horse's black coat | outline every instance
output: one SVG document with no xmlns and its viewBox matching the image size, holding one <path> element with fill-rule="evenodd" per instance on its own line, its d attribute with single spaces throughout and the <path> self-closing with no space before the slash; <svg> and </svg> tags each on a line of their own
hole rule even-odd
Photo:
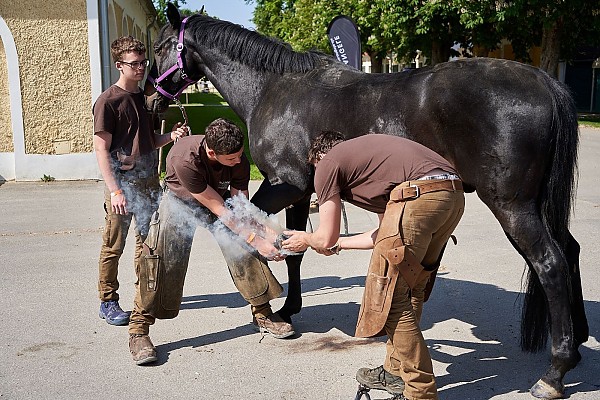
<svg viewBox="0 0 600 400">
<path fill-rule="evenodd" d="M 577 164 L 578 130 L 574 102 L 565 87 L 539 69 L 512 61 L 481 58 L 442 63 L 433 67 L 392 74 L 366 74 L 346 66 L 325 55 L 293 52 L 289 46 L 225 21 L 199 15 L 190 17 L 185 28 L 185 56 L 188 75 L 197 78 L 206 75 L 248 127 L 252 158 L 267 178 L 251 200 L 268 213 L 276 213 L 286 208 L 287 226 L 293 229 L 305 229 L 312 186 L 312 171 L 306 160 L 310 140 L 323 130 L 338 130 L 350 137 L 371 133 L 383 133 L 407 137 L 431 148 L 453 163 L 467 187 L 475 191 L 497 218 L 510 241 L 529 265 L 529 281 L 524 305 L 521 343 L 525 350 L 536 351 L 544 348 L 550 329 L 552 350 L 552 365 L 531 391 L 537 397 L 553 398 L 563 394 L 563 376 L 581 359 L 577 347 L 588 339 L 588 327 L 583 304 L 579 267 L 579 246 L 568 230 Z M 168 12 L 170 24 L 160 32 L 155 49 L 159 74 L 169 68 L 176 60 L 175 48 L 180 21 L 178 11 L 170 6 Z M 300 270 L 301 256 L 288 257 L 289 293 L 280 315 L 287 319 L 301 309 Z M 173 92 L 182 85 L 177 71 L 163 88 Z M 163 98 L 156 107 L 163 110 L 167 101 Z"/>
</svg>

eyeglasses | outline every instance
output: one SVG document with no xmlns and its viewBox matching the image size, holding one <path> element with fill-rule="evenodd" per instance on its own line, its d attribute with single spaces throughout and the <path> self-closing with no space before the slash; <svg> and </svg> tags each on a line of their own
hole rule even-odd
<svg viewBox="0 0 600 400">
<path fill-rule="evenodd" d="M 148 59 L 146 59 L 139 62 L 137 61 L 133 62 L 119 61 L 121 63 L 128 65 L 130 68 L 135 69 L 139 69 L 144 68 L 144 69 L 149 66 L 150 62 Z"/>
</svg>

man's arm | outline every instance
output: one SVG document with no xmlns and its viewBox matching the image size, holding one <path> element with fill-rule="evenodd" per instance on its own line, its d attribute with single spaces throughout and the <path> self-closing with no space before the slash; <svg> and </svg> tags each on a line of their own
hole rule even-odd
<svg viewBox="0 0 600 400">
<path fill-rule="evenodd" d="M 94 147 L 99 169 L 107 187 L 111 194 L 111 204 L 113 211 L 117 214 L 127 214 L 127 202 L 125 197 L 113 172 L 112 162 L 110 154 L 110 148 L 112 141 L 112 134 L 103 131 L 95 133 L 93 140 Z"/>
<path fill-rule="evenodd" d="M 336 243 L 339 237 L 341 214 L 341 199 L 339 195 L 336 195 L 319 206 L 319 226 L 317 230 L 312 233 L 297 231 L 285 231 L 285 233 L 291 237 L 283 242 L 283 248 L 292 252 L 300 252 L 305 251 L 309 246 L 319 252 L 325 251 Z"/>
<path fill-rule="evenodd" d="M 163 147 L 163 146 L 184 136 L 188 135 L 189 130 L 188 126 L 185 126 L 182 122 L 177 122 L 173 127 L 172 132 L 162 134 L 158 133 L 154 133 L 154 139 L 155 147 L 158 148 Z"/>
<path fill-rule="evenodd" d="M 283 242 L 283 248 L 290 251 L 303 251 L 310 247 L 320 254 L 327 255 L 338 254 L 341 249 L 373 249 L 375 241 L 377 237 L 379 227 L 357 235 L 339 238 L 341 211 L 341 200 L 338 195 L 319 206 L 319 215 L 320 221 L 318 229 L 312 234 L 306 232 L 296 231 L 285 231 L 284 233 L 291 236 L 289 239 Z M 378 214 L 380 224 L 384 214 Z"/>
<path fill-rule="evenodd" d="M 349 236 L 344 237 L 340 238 L 336 244 L 337 248 L 333 250 L 336 253 L 343 249 L 353 249 L 366 250 L 374 248 L 375 241 L 378 233 L 379 227 L 378 227 L 371 230 L 357 235 Z M 380 224 L 384 214 L 378 214 Z"/>
</svg>

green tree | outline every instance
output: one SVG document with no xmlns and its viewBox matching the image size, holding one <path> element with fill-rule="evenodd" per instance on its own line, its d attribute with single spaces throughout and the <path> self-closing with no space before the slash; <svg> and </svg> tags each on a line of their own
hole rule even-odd
<svg viewBox="0 0 600 400">
<path fill-rule="evenodd" d="M 492 50 L 501 39 L 507 39 L 511 42 L 515 56 L 518 60 L 530 62 L 529 52 L 533 46 L 540 46 L 541 50 L 540 68 L 556 77 L 559 60 L 571 61 L 580 45 L 600 45 L 600 3 L 596 1 L 592 2 L 585 0 L 536 0 L 486 1 L 474 2 L 467 0 L 453 0 L 461 4 L 461 19 L 464 26 L 470 29 L 470 35 L 467 44 L 479 45 L 481 55 L 487 55 L 486 51 Z"/>
<path fill-rule="evenodd" d="M 521 24 L 521 29 L 526 26 L 533 41 L 525 41 L 525 45 L 540 45 L 542 50 L 540 68 L 556 77 L 558 66 L 560 59 L 570 61 L 576 53 L 578 47 L 585 44 L 600 45 L 600 5 L 599 1 L 577 0 L 514 0 L 506 6 L 506 14 L 514 20 Z M 511 30 L 506 28 L 508 39 L 523 39 L 520 34 L 510 35 Z"/>
<path fill-rule="evenodd" d="M 317 49 L 330 52 L 326 36 L 326 28 L 330 20 L 337 15 L 344 14 L 352 18 L 359 28 L 363 51 L 369 54 L 373 62 L 373 71 L 381 71 L 381 62 L 390 51 L 396 51 L 399 58 L 407 61 L 413 58 L 417 49 L 422 50 L 434 64 L 448 60 L 458 46 L 477 56 L 484 56 L 496 48 L 502 39 L 507 39 L 511 42 L 516 58 L 522 61 L 529 61 L 529 50 L 535 46 L 542 46 L 541 68 L 555 76 L 559 60 L 571 60 L 578 46 L 583 44 L 600 45 L 600 2 L 585 0 L 383 0 L 375 1 L 355 0 L 246 0 L 247 3 L 257 3 L 253 21 L 261 33 L 279 38 L 289 43 L 297 50 Z"/>
<path fill-rule="evenodd" d="M 373 72 L 382 72 L 382 61 L 394 46 L 395 38 L 389 34 L 395 27 L 388 22 L 385 26 L 381 25 L 383 13 L 390 10 L 389 1 L 374 2 L 363 0 L 246 0 L 246 3 L 256 3 L 253 21 L 256 25 L 258 31 L 268 36 L 276 37 L 291 44 L 293 48 L 299 51 L 317 49 L 324 52 L 332 53 L 326 33 L 327 27 L 333 18 L 341 14 L 347 15 L 354 20 L 358 27 L 360 33 L 362 50 L 371 56 Z M 394 23 L 393 18 L 386 19 Z"/>
</svg>

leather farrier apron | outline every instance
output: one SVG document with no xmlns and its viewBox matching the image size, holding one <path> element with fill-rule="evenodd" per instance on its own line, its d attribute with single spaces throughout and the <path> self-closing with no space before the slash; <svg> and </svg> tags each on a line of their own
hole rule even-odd
<svg viewBox="0 0 600 400">
<path fill-rule="evenodd" d="M 426 278 L 421 274 L 431 274 L 431 271 L 426 271 L 419 261 L 404 243 L 401 231 L 403 213 L 407 201 L 416 201 L 423 194 L 430 192 L 444 190 L 462 190 L 462 183 L 457 180 L 446 180 L 428 183 L 420 181 L 418 185 L 410 185 L 415 181 L 402 183 L 392 190 L 376 240 L 365 282 L 365 289 L 359 313 L 355 335 L 357 337 L 372 337 L 386 335 L 384 328 L 390 309 L 397 280 L 400 274 L 411 290 L 415 287 L 415 283 Z M 428 284 L 428 291 L 433 288 Z"/>
<path fill-rule="evenodd" d="M 164 194 L 158 212 L 153 214 L 148 236 L 144 244 L 144 253 L 142 257 L 139 281 L 139 288 L 142 307 L 155 318 L 168 319 L 176 317 L 180 309 L 195 225 L 188 234 L 182 235 L 184 229 L 172 223 L 165 229 L 165 221 L 169 220 L 169 201 L 177 201 Z M 230 240 L 223 243 L 217 239 L 233 280 L 236 287 L 244 299 L 254 306 L 261 305 L 279 296 L 283 289 L 269 268 L 264 257 L 244 247 L 242 241 Z M 217 219 L 213 214 L 207 214 L 206 227 Z"/>
</svg>

